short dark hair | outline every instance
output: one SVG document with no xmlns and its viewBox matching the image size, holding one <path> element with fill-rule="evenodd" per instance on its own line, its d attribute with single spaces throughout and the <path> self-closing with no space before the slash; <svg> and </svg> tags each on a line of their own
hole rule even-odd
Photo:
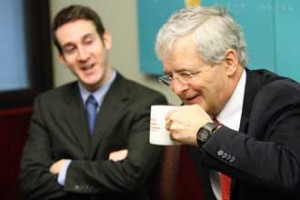
<svg viewBox="0 0 300 200">
<path fill-rule="evenodd" d="M 54 42 L 54 43 L 60 54 L 63 54 L 62 48 L 59 43 L 58 41 L 55 33 L 58 28 L 66 23 L 80 19 L 92 21 L 95 26 L 98 33 L 101 39 L 103 39 L 103 35 L 105 31 L 105 30 L 104 26 L 100 17 L 95 11 L 90 8 L 86 6 L 78 5 L 72 5 L 67 7 L 66 7 L 59 11 L 55 17 L 52 26 L 52 35 Z"/>
</svg>

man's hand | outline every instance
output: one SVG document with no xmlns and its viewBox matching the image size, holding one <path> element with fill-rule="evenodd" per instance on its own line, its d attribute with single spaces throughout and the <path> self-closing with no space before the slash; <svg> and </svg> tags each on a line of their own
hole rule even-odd
<svg viewBox="0 0 300 200">
<path fill-rule="evenodd" d="M 63 159 L 60 160 L 52 164 L 50 168 L 50 172 L 55 175 L 59 174 L 59 173 L 65 164 L 66 164 L 67 160 Z"/>
<path fill-rule="evenodd" d="M 116 161 L 114 162 L 119 161 L 125 159 L 128 153 L 128 150 L 126 149 L 122 149 L 124 150 L 115 151 L 110 153 L 109 156 L 109 160 Z"/>
<path fill-rule="evenodd" d="M 201 106 L 197 105 L 185 105 L 187 106 L 183 106 L 176 108 L 166 115 L 166 129 L 170 131 L 170 136 L 171 140 L 173 140 L 183 144 L 192 145 L 197 145 L 197 141 L 196 136 L 198 131 L 200 127 L 204 126 L 207 123 L 212 121 L 211 117 L 205 112 Z"/>
</svg>

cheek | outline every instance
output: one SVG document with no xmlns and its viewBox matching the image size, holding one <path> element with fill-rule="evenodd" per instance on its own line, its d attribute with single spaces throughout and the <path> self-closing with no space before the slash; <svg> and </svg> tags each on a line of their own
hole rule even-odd
<svg viewBox="0 0 300 200">
<path fill-rule="evenodd" d="M 202 80 L 192 85 L 191 85 L 190 89 L 191 91 L 195 91 L 201 95 L 203 99 L 203 103 L 208 104 L 206 105 L 211 104 L 212 100 L 213 102 L 217 93 L 215 86 L 215 82 L 210 79 L 202 79 Z"/>
<path fill-rule="evenodd" d="M 102 64 L 106 62 L 107 56 L 107 54 L 105 50 L 103 49 L 100 50 L 99 48 L 96 52 L 95 50 L 94 53 L 93 52 L 92 57 L 96 58 L 94 59 L 96 60 L 101 63 L 102 63 Z"/>
<path fill-rule="evenodd" d="M 69 56 L 65 56 L 63 64 L 66 65 L 70 68 L 74 68 L 75 65 L 76 67 L 76 60 L 75 55 L 67 55 Z"/>
<path fill-rule="evenodd" d="M 76 63 L 69 63 L 67 66 L 69 69 L 70 70 L 73 72 L 79 73 L 80 69 L 79 71 L 79 67 L 77 67 Z"/>
<path fill-rule="evenodd" d="M 204 78 L 202 78 L 196 81 L 192 84 L 191 83 L 189 87 L 191 90 L 195 90 L 198 91 L 202 93 L 207 93 L 210 89 L 211 85 L 212 87 L 210 79 Z"/>
</svg>

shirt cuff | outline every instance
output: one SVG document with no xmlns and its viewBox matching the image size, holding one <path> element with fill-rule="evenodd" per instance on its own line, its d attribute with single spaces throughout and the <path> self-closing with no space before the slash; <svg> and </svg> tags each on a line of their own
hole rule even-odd
<svg viewBox="0 0 300 200">
<path fill-rule="evenodd" d="M 57 178 L 59 184 L 62 186 L 63 186 L 65 185 L 66 175 L 68 168 L 71 163 L 72 160 L 67 160 L 66 164 L 64 165 L 60 172 L 58 176 L 58 180 Z"/>
</svg>

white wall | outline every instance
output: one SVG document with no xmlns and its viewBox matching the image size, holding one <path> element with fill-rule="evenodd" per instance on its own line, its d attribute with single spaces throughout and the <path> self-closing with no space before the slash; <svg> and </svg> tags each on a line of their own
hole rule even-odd
<svg viewBox="0 0 300 200">
<path fill-rule="evenodd" d="M 158 83 L 157 78 L 142 73 L 139 68 L 138 49 L 137 11 L 136 0 L 50 0 L 51 15 L 52 17 L 62 8 L 71 4 L 80 4 L 89 6 L 98 12 L 100 15 L 106 28 L 111 32 L 113 44 L 110 54 L 110 61 L 113 66 L 126 77 L 160 91 L 166 95 L 170 103 L 178 105 L 180 102 L 178 98 L 170 90 L 170 89 Z M 57 52 L 53 45 L 54 82 L 56 87 L 60 85 L 75 79 L 74 77 L 65 66 L 60 63 L 57 58 Z M 149 51 L 154 51 L 154 46 L 153 49 L 149 49 Z"/>
</svg>

